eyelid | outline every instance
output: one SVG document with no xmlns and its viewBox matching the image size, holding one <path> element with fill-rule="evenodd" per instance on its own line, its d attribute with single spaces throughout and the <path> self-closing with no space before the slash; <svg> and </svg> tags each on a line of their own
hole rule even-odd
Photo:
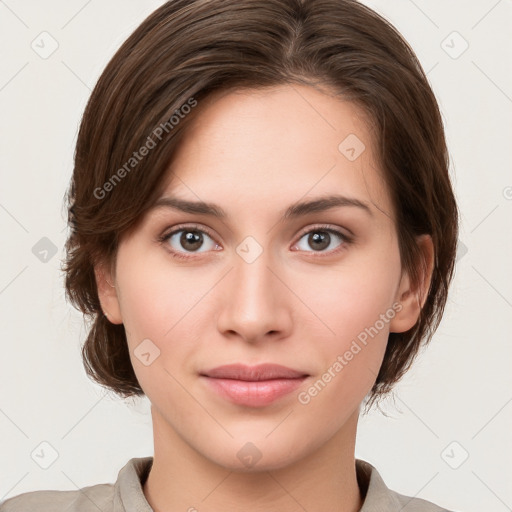
<svg viewBox="0 0 512 512">
<path fill-rule="evenodd" d="M 183 224 L 178 224 L 168 228 L 163 233 L 160 238 L 166 238 L 179 231 L 184 230 L 196 230 L 204 232 L 209 235 L 212 239 L 216 239 L 211 229 L 201 224 L 195 223 L 185 223 Z"/>
<path fill-rule="evenodd" d="M 319 230 L 324 230 L 330 232 L 334 232 L 338 234 L 348 241 L 351 241 L 355 235 L 347 228 L 343 228 L 339 226 L 327 224 L 323 224 L 319 223 L 321 224 L 316 224 L 310 225 L 305 228 L 301 230 L 297 236 L 297 242 L 306 234 L 312 231 L 316 230 L 321 231 Z M 347 235 L 344 231 L 348 231 Z"/>
</svg>

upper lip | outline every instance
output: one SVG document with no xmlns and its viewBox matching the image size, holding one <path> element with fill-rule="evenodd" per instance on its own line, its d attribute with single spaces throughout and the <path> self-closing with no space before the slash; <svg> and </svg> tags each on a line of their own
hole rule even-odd
<svg viewBox="0 0 512 512">
<path fill-rule="evenodd" d="M 239 364 L 230 364 L 217 367 L 201 373 L 202 375 L 214 378 L 222 378 L 249 381 L 257 381 L 277 379 L 288 378 L 298 378 L 308 376 L 305 372 L 298 371 L 281 365 L 267 363 L 254 366 Z"/>
</svg>

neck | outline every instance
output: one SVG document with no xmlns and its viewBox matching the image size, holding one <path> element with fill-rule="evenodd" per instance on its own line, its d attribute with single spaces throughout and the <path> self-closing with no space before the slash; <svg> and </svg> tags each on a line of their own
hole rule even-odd
<svg viewBox="0 0 512 512">
<path fill-rule="evenodd" d="M 358 486 L 354 456 L 358 411 L 353 414 L 341 429 L 332 436 L 324 445 L 316 447 L 313 440 L 308 440 L 311 447 L 309 454 L 299 460 L 287 461 L 264 465 L 257 464 L 250 470 L 234 470 L 221 466 L 194 449 L 152 408 L 154 439 L 154 453 L 153 464 L 143 488 L 146 499 L 155 512 L 183 511 L 234 512 L 241 510 L 252 512 L 275 510 L 282 512 L 295 512 L 300 508 L 307 510 L 327 510 L 339 512 L 357 512 L 361 509 L 363 500 Z"/>
</svg>

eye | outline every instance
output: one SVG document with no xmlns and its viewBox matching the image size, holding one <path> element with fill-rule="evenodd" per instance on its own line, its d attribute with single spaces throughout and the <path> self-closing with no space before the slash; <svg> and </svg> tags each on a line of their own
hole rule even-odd
<svg viewBox="0 0 512 512">
<path fill-rule="evenodd" d="M 219 245 L 213 240 L 205 229 L 201 229 L 197 226 L 177 226 L 176 228 L 160 237 L 159 240 L 166 245 L 172 255 L 178 258 L 188 258 L 187 253 L 195 253 L 206 252 L 215 248 Z"/>
<path fill-rule="evenodd" d="M 189 226 L 178 225 L 158 238 L 159 242 L 165 245 L 166 248 L 173 257 L 184 260 L 194 258 L 194 253 L 202 253 L 214 250 L 221 250 L 219 245 L 213 240 L 212 236 L 206 228 L 195 225 L 187 225 Z M 306 252 L 320 253 L 319 256 L 325 253 L 331 254 L 336 253 L 344 249 L 352 242 L 352 238 L 348 235 L 337 229 L 327 226 L 316 226 L 303 234 L 294 247 L 299 247 L 299 250 Z M 332 246 L 338 239 L 338 245 L 333 250 Z M 313 251 L 309 251 L 305 245 L 313 248 Z M 300 243 L 304 240 L 303 244 Z"/>
<path fill-rule="evenodd" d="M 328 226 L 316 226 L 315 228 L 311 229 L 302 235 L 299 241 L 296 245 L 301 250 L 308 252 L 329 252 L 327 253 L 337 252 L 352 242 L 352 239 L 344 233 Z M 333 244 L 334 246 L 337 238 L 340 242 L 337 247 L 333 249 Z M 312 247 L 314 251 L 308 251 L 306 246 Z M 303 240 L 305 241 L 301 248 L 300 243 Z"/>
</svg>

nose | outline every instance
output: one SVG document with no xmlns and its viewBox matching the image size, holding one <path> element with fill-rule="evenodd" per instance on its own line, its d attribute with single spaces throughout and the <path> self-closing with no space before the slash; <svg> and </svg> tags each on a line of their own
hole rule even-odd
<svg viewBox="0 0 512 512">
<path fill-rule="evenodd" d="M 225 336 L 234 338 L 238 337 L 249 343 L 253 343 L 270 338 L 275 340 L 286 337 L 290 334 L 292 327 L 293 294 L 287 286 L 283 271 L 270 261 L 265 250 L 256 260 L 249 263 L 235 253 L 234 258 L 234 266 L 223 281 L 218 292 L 220 297 L 218 302 L 220 309 L 217 319 L 219 332 Z"/>
</svg>

